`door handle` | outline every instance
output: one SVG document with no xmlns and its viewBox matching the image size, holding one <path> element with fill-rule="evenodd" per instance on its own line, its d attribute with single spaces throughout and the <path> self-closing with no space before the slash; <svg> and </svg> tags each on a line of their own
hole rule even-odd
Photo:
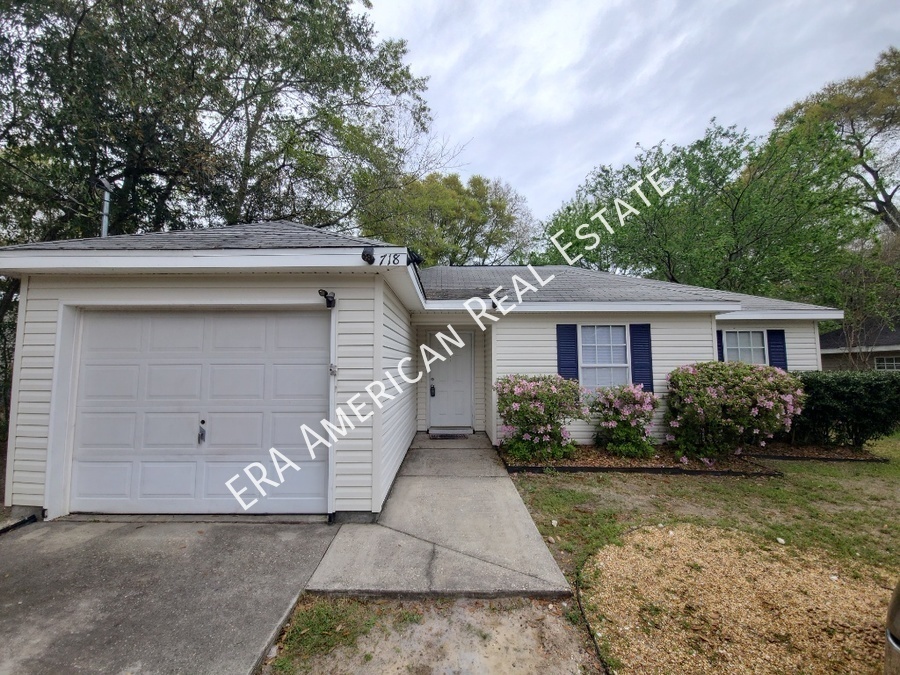
<svg viewBox="0 0 900 675">
<path fill-rule="evenodd" d="M 432 384 L 430 387 L 430 395 L 431 397 L 435 397 L 436 393 L 435 392 L 435 385 Z"/>
<path fill-rule="evenodd" d="M 198 444 L 199 444 L 205 441 L 206 437 L 206 430 L 201 424 L 199 428 L 198 437 Z"/>
</svg>

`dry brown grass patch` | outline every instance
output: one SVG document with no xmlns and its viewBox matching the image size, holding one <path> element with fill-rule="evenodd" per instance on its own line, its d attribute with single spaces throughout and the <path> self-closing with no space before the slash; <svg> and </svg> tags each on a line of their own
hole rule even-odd
<svg viewBox="0 0 900 675">
<path fill-rule="evenodd" d="M 623 546 L 607 546 L 594 555 L 583 568 L 583 599 L 591 626 L 615 671 L 647 673 L 749 673 L 772 672 L 833 673 L 878 673 L 883 653 L 883 626 L 891 587 L 884 571 L 838 563 L 826 557 L 777 544 L 766 544 L 736 531 L 679 524 L 673 527 L 644 527 L 625 536 Z"/>
</svg>

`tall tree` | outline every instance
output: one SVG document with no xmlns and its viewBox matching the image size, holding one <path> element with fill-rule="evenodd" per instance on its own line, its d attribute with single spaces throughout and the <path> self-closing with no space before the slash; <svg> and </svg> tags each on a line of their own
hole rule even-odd
<svg viewBox="0 0 900 675">
<path fill-rule="evenodd" d="M 739 130 L 712 123 L 700 140 L 686 146 L 641 148 L 633 163 L 617 169 L 604 165 L 594 170 L 572 201 L 564 205 L 546 224 L 544 261 L 562 262 L 561 255 L 548 239 L 562 229 L 560 240 L 576 242 L 574 252 L 585 255 L 581 264 L 678 282 L 741 292 L 771 294 L 783 297 L 806 297 L 813 291 L 822 269 L 837 264 L 837 254 L 844 246 L 865 237 L 872 225 L 853 212 L 854 192 L 841 184 L 842 173 L 852 160 L 829 125 L 806 123 L 775 131 L 766 139 L 756 139 Z M 647 204 L 630 188 L 650 175 L 672 188 L 663 198 L 643 182 Z M 593 240 L 577 240 L 576 232 L 582 223 L 599 235 L 596 248 L 586 250 Z M 590 217 L 605 206 L 612 233 Z M 625 200 L 632 209 L 618 205 L 626 217 L 616 220 L 616 199 Z"/>
<path fill-rule="evenodd" d="M 292 216 L 316 227 L 351 221 L 353 212 L 382 189 L 390 189 L 420 145 L 430 119 L 423 98 L 424 80 L 413 77 L 404 62 L 404 43 L 377 40 L 372 24 L 351 0 L 143 0 L 0 0 L 0 224 L 9 242 L 98 234 L 101 196 L 91 183 L 99 176 L 115 181 L 110 232 L 120 233 Z"/>
<path fill-rule="evenodd" d="M 856 368 L 872 368 L 873 345 L 883 331 L 896 329 L 900 320 L 900 234 L 888 232 L 881 237 L 852 249 L 841 252 L 846 262 L 833 274 L 822 274 L 817 294 L 821 302 L 842 308 L 844 312 L 844 318 L 840 325 L 843 329 L 850 364 Z"/>
<path fill-rule="evenodd" d="M 360 212 L 360 229 L 365 235 L 412 247 L 431 265 L 500 264 L 524 258 L 530 252 L 536 233 L 535 221 L 523 197 L 508 184 L 498 179 L 488 179 L 479 175 L 473 176 L 464 184 L 457 174 L 444 175 L 433 173 L 420 180 L 411 177 L 399 191 L 389 193 Z"/>
<path fill-rule="evenodd" d="M 879 56 L 873 69 L 861 77 L 850 78 L 831 84 L 785 111 L 779 118 L 781 126 L 794 125 L 802 121 L 829 122 L 834 125 L 841 140 L 851 152 L 855 161 L 846 171 L 846 175 L 858 189 L 860 207 L 879 218 L 887 229 L 895 233 L 900 232 L 900 206 L 895 200 L 900 184 L 900 50 L 891 47 Z"/>
</svg>

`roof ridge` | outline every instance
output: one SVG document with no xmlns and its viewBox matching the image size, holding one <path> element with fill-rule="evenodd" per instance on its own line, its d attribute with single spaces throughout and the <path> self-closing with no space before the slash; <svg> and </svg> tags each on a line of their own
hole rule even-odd
<svg viewBox="0 0 900 675">
<path fill-rule="evenodd" d="M 313 248 L 319 246 L 327 248 L 365 246 L 384 247 L 395 246 L 390 243 L 284 219 L 265 220 L 180 229 L 114 235 L 106 237 L 90 237 L 21 243 L 3 247 L 2 250 L 166 250 L 267 248 Z"/>
</svg>

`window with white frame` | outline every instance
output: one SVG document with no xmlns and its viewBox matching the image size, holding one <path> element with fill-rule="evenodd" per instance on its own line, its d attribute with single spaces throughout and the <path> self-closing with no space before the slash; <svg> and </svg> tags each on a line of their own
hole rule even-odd
<svg viewBox="0 0 900 675">
<path fill-rule="evenodd" d="M 581 325 L 580 330 L 580 362 L 581 384 L 586 387 L 593 388 L 621 385 L 630 383 L 627 334 L 626 325 Z"/>
<path fill-rule="evenodd" d="M 890 356 L 888 357 L 875 357 L 875 370 L 896 371 L 900 371 L 900 357 Z"/>
<path fill-rule="evenodd" d="M 738 361 L 755 364 L 768 364 L 765 337 L 765 331 L 724 331 L 725 361 Z"/>
</svg>

